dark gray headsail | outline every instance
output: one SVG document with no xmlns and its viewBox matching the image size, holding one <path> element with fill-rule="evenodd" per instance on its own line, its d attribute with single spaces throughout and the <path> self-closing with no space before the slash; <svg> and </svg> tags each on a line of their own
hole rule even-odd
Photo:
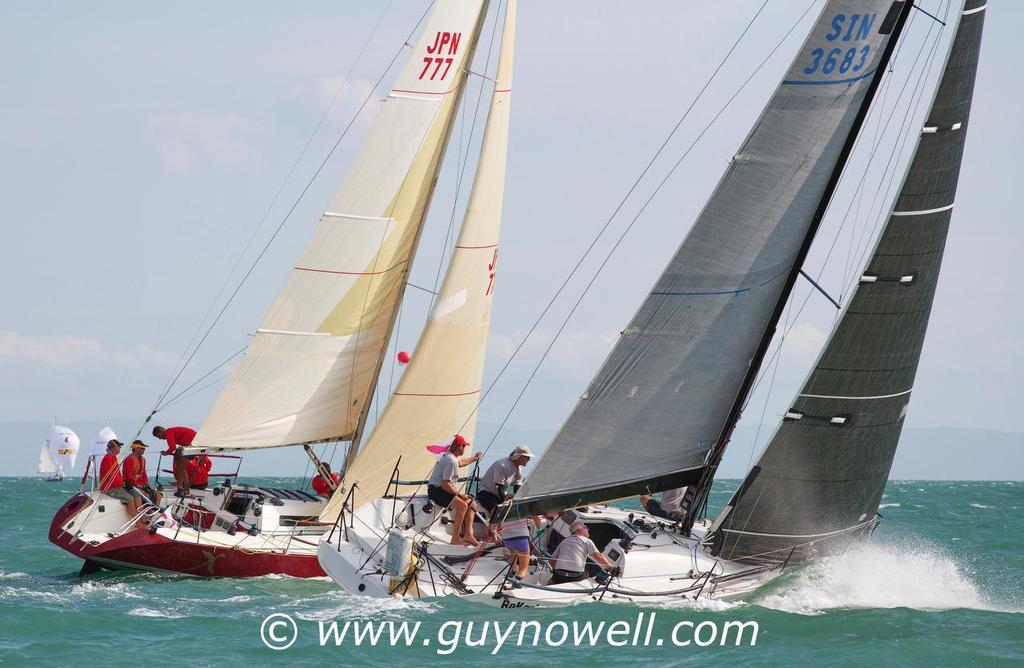
<svg viewBox="0 0 1024 668">
<path fill-rule="evenodd" d="M 535 510 L 561 508 L 695 483 L 745 387 L 752 364 L 756 366 L 762 340 L 768 336 L 818 222 L 821 202 L 827 198 L 875 88 L 908 7 L 892 0 L 831 0 L 825 7 L 789 69 L 686 238 L 527 481 L 517 501 Z"/>
<path fill-rule="evenodd" d="M 770 443 L 718 519 L 710 541 L 713 553 L 730 560 L 773 561 L 796 560 L 840 545 L 872 529 L 907 410 L 930 313 L 956 191 L 968 122 L 983 26 L 985 0 L 968 0 L 950 48 L 943 75 L 897 200 L 858 285 L 815 366 Z"/>
</svg>

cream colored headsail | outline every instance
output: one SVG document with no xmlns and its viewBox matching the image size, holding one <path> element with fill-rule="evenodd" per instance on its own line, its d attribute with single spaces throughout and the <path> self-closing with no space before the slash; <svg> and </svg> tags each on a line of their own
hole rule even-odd
<svg viewBox="0 0 1024 668">
<path fill-rule="evenodd" d="M 495 84 L 474 182 L 462 227 L 441 289 L 410 362 L 372 434 L 345 475 L 345 488 L 357 483 L 357 501 L 368 500 L 383 495 L 400 456 L 402 478 L 418 479 L 428 474 L 435 458 L 424 446 L 450 439 L 457 432 L 471 440 L 475 428 L 496 270 L 507 155 L 515 15 L 515 0 L 509 0 Z M 322 516 L 333 521 L 343 499 L 340 493 L 331 500 Z"/>
<path fill-rule="evenodd" d="M 209 450 L 259 448 L 351 438 L 368 404 L 429 202 L 483 20 L 485 0 L 446 0 L 436 3 L 367 138 L 283 288 L 198 433 L 193 448 Z"/>
</svg>

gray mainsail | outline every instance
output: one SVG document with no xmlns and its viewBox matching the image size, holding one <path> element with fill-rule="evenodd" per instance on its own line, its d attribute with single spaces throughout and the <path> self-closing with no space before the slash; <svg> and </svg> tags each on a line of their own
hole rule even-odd
<svg viewBox="0 0 1024 668">
<path fill-rule="evenodd" d="M 796 560 L 840 546 L 873 529 L 911 395 L 931 309 L 956 192 L 977 67 L 986 0 L 967 0 L 947 57 L 945 69 L 900 192 L 860 281 L 807 381 L 763 454 L 717 520 L 710 542 L 713 553 L 729 560 L 764 561 Z"/>
<path fill-rule="evenodd" d="M 516 502 L 535 511 L 561 508 L 697 483 L 713 447 L 729 435 L 735 411 L 763 354 L 763 340 L 769 338 L 820 216 L 875 90 L 909 6 L 890 0 L 833 0 L 827 3 L 780 85 L 729 166 L 698 219 L 528 479 Z"/>
</svg>

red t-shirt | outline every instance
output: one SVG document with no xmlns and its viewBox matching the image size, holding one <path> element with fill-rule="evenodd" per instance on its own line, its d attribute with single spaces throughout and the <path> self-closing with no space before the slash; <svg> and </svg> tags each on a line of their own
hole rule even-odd
<svg viewBox="0 0 1024 668">
<path fill-rule="evenodd" d="M 178 446 L 190 446 L 197 432 L 191 428 L 178 426 L 165 429 L 165 439 L 168 445 L 167 449 L 163 454 L 168 455 L 172 455 Z"/>
<path fill-rule="evenodd" d="M 319 474 L 312 479 L 312 489 L 319 495 L 324 496 L 328 496 L 331 494 L 331 490 L 328 484 L 321 474 Z M 332 472 L 331 477 L 336 486 L 340 481 L 340 477 L 338 472 Z"/>
<path fill-rule="evenodd" d="M 122 487 L 124 483 L 116 455 L 108 452 L 102 459 L 100 465 L 100 491 L 105 492 L 118 487 Z"/>
<path fill-rule="evenodd" d="M 212 466 L 211 460 L 204 455 L 200 455 L 186 464 L 186 469 L 191 485 L 203 485 L 208 483 L 209 478 L 208 474 Z"/>
<path fill-rule="evenodd" d="M 145 460 L 141 457 L 137 457 L 133 455 L 129 455 L 124 461 L 122 465 L 123 480 L 138 487 L 143 487 L 149 483 Z"/>
</svg>

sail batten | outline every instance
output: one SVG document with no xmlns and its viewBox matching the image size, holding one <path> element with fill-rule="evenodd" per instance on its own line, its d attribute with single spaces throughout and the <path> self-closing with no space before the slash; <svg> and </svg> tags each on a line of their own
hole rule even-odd
<svg viewBox="0 0 1024 668">
<path fill-rule="evenodd" d="M 984 0 L 967 0 L 954 38 L 950 41 L 945 67 L 902 184 L 860 280 L 802 388 L 753 469 L 722 512 L 708 541 L 714 554 L 730 560 L 757 561 L 797 560 L 838 548 L 873 527 L 909 404 L 936 288 L 958 182 L 980 48 Z"/>
<path fill-rule="evenodd" d="M 364 143 L 318 223 L 306 247 L 196 436 L 194 449 L 212 451 L 246 449 L 353 439 L 362 427 L 436 181 L 482 23 L 486 0 L 452 0 L 435 4 Z"/>
<path fill-rule="evenodd" d="M 752 367 L 756 367 L 763 334 L 771 325 L 774 312 L 792 286 L 792 276 L 816 224 L 817 212 L 861 118 L 863 105 L 870 97 L 892 42 L 890 15 L 905 11 L 904 3 L 830 0 L 825 6 L 800 51 L 680 247 L 520 492 L 518 502 L 536 512 L 695 483 L 731 419 L 730 415 Z M 589 490 L 584 494 L 563 492 L 569 489 Z"/>
<path fill-rule="evenodd" d="M 475 175 L 463 222 L 443 281 L 411 359 L 370 436 L 344 476 L 344 489 L 358 488 L 360 500 L 382 496 L 386 491 L 396 464 L 400 464 L 401 477 L 408 480 L 425 477 L 436 459 L 425 446 L 451 439 L 456 432 L 471 441 L 475 430 L 497 266 L 509 133 L 515 18 L 515 1 L 508 1 L 494 86 Z M 332 521 L 340 510 L 341 498 L 337 493 L 321 516 Z"/>
</svg>

